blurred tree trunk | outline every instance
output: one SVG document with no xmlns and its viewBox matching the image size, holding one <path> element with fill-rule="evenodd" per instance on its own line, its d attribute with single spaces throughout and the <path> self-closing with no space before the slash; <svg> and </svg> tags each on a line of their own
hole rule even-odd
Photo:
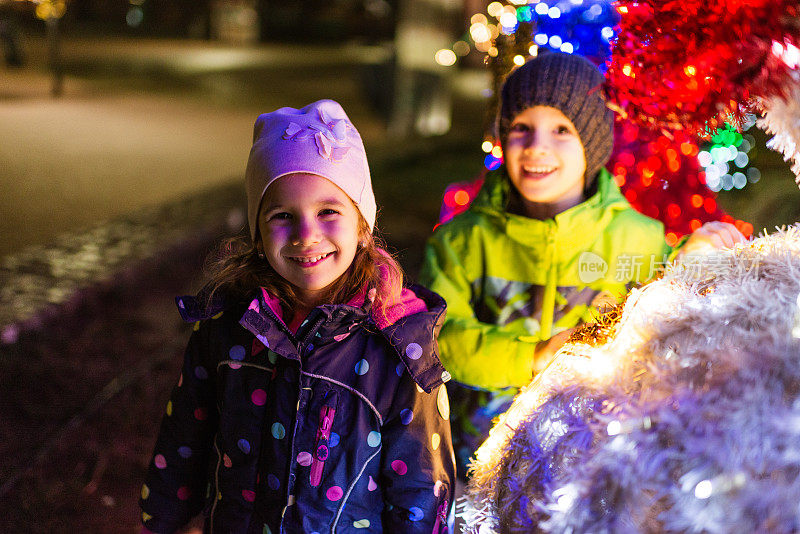
<svg viewBox="0 0 800 534">
<path fill-rule="evenodd" d="M 395 43 L 396 63 L 394 81 L 394 99 L 391 122 L 389 128 L 390 133 L 399 137 L 409 136 L 413 133 L 424 136 L 441 135 L 451 128 L 451 94 L 450 81 L 452 77 L 451 68 L 437 64 L 434 58 L 438 50 L 452 48 L 457 29 L 462 25 L 463 3 L 459 0 L 401 0 L 399 7 Z"/>
</svg>

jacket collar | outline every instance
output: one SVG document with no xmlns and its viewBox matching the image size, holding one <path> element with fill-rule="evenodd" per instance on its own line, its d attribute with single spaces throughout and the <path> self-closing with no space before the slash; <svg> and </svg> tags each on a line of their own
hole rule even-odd
<svg viewBox="0 0 800 534">
<path fill-rule="evenodd" d="M 404 365 L 420 388 L 429 393 L 450 379 L 450 375 L 444 368 L 440 361 L 436 339 L 444 321 L 446 305 L 441 297 L 421 286 L 413 285 L 409 289 L 419 299 L 425 303 L 425 310 L 401 316 L 380 331 L 397 353 Z"/>
<path fill-rule="evenodd" d="M 622 194 L 613 177 L 605 168 L 601 169 L 597 177 L 598 191 L 587 200 L 547 220 L 539 220 L 511 213 L 506 210 L 511 185 L 504 166 L 487 174 L 485 182 L 470 209 L 484 214 L 498 226 L 501 232 L 524 245 L 532 247 L 544 247 L 558 242 L 569 243 L 570 247 L 581 247 L 591 243 L 597 238 L 592 228 L 604 228 L 618 211 L 630 208 L 629 204 Z"/>
<path fill-rule="evenodd" d="M 436 338 L 444 320 L 446 305 L 440 296 L 420 286 L 415 285 L 405 289 L 400 302 L 389 309 L 386 318 L 377 320 L 370 315 L 371 302 L 368 298 L 355 299 L 352 303 L 319 306 L 310 312 L 308 320 L 323 322 L 322 337 L 335 337 L 340 330 L 347 331 L 355 324 L 361 324 L 378 331 L 386 339 L 414 380 L 424 391 L 430 392 L 451 378 L 439 360 Z M 293 337 L 282 320 L 276 300 L 264 291 L 258 290 L 247 306 L 238 322 L 255 336 L 260 343 L 282 357 L 293 360 L 299 360 Z M 191 322 L 218 317 L 225 307 L 221 298 L 205 308 L 202 297 L 185 296 L 176 298 L 180 313 L 184 320 Z"/>
</svg>

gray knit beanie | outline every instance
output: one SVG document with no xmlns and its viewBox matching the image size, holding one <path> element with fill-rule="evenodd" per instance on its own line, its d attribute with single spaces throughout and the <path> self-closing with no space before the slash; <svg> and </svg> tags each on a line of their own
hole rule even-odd
<svg viewBox="0 0 800 534">
<path fill-rule="evenodd" d="M 582 142 L 586 158 L 585 190 L 590 191 L 598 172 L 610 160 L 613 144 L 613 112 L 605 106 L 602 89 L 604 77 L 594 64 L 581 56 L 558 52 L 543 52 L 515 70 L 505 80 L 501 93 L 498 127 L 501 142 L 504 146 L 512 122 L 515 116 L 527 108 L 539 105 L 557 108 L 573 122 Z"/>
</svg>

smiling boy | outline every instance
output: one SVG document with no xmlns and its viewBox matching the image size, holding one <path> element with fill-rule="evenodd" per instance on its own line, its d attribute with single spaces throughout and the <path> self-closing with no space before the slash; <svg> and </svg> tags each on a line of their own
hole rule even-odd
<svg viewBox="0 0 800 534">
<path fill-rule="evenodd" d="M 439 338 L 442 361 L 454 379 L 448 385 L 452 403 L 453 439 L 459 462 L 459 477 L 464 478 L 466 460 L 487 435 L 493 417 L 506 410 L 515 392 L 545 367 L 576 326 L 593 318 L 599 303 L 624 296 L 630 285 L 648 280 L 671 251 L 665 242 L 663 224 L 632 209 L 609 172 L 604 167 L 611 155 L 613 143 L 613 113 L 606 107 L 602 92 L 603 74 L 583 57 L 553 51 L 535 57 L 509 75 L 502 89 L 497 125 L 505 164 L 488 174 L 480 193 L 467 211 L 437 229 L 428 243 L 420 281 L 447 299 L 448 315 Z M 715 223 L 689 238 L 688 247 L 713 238 L 727 245 L 744 238 L 730 225 Z"/>
</svg>

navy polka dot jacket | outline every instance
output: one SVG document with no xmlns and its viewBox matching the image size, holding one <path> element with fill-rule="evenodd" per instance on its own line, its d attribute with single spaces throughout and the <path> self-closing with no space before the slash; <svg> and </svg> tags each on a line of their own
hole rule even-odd
<svg viewBox="0 0 800 534">
<path fill-rule="evenodd" d="M 438 295 L 416 285 L 411 290 L 426 303 L 427 311 L 404 316 L 391 325 L 379 329 L 365 307 L 326 305 L 315 308 L 293 336 L 260 294 L 246 307 L 202 314 L 195 298 L 179 298 L 178 305 L 185 320 L 197 321 L 186 351 L 182 374 L 168 404 L 140 500 L 145 528 L 156 533 L 173 532 L 204 510 L 205 532 L 246 533 L 446 532 L 446 516 L 451 503 L 454 466 L 447 393 L 443 384 L 449 377 L 439 361 L 435 339 L 444 317 L 445 303 Z"/>
</svg>

